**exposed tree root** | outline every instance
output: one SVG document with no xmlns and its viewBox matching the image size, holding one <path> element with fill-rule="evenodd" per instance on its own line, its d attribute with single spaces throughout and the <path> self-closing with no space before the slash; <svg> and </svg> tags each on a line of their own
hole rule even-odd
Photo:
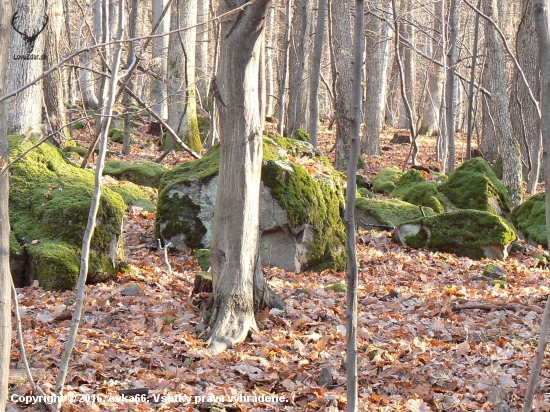
<svg viewBox="0 0 550 412">
<path fill-rule="evenodd" d="M 220 297 L 214 309 L 212 318 L 213 322 L 212 331 L 207 341 L 208 347 L 208 352 L 212 355 L 216 355 L 237 344 L 244 341 L 251 330 L 256 332 L 259 331 L 254 316 L 252 302 L 248 300 L 246 296 L 233 294 L 227 297 Z"/>
</svg>

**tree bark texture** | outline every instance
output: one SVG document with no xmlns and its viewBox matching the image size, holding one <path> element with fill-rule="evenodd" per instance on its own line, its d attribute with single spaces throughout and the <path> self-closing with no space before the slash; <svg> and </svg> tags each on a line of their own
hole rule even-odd
<svg viewBox="0 0 550 412">
<path fill-rule="evenodd" d="M 486 21 L 485 30 L 487 61 L 492 67 L 490 80 L 492 118 L 494 119 L 496 133 L 500 142 L 500 152 L 502 157 L 503 167 L 503 183 L 507 186 L 510 196 L 511 203 L 515 206 L 520 203 L 522 196 L 522 176 L 520 151 L 519 146 L 513 135 L 509 112 L 509 101 L 507 92 L 505 68 L 503 48 L 500 37 L 492 25 Z M 484 13 L 498 23 L 499 17 L 497 14 L 497 0 L 484 0 Z"/>
<path fill-rule="evenodd" d="M 14 17 L 10 16 L 14 26 L 19 32 L 12 28 L 10 32 L 10 45 L 6 81 L 8 91 L 17 89 L 33 80 L 43 72 L 43 60 L 45 32 L 38 34 L 34 42 L 24 40 L 22 33 L 28 36 L 39 33 L 47 25 L 52 23 L 45 18 L 46 12 L 43 2 L 36 0 L 29 1 L 16 0 L 12 1 L 13 12 L 18 14 Z M 41 84 L 36 84 L 19 93 L 17 98 L 11 99 L 6 107 L 8 134 L 22 134 L 32 132 L 41 132 L 42 126 L 43 91 Z M 29 59 L 34 56 L 40 56 L 39 58 Z"/>
<path fill-rule="evenodd" d="M 350 11 L 350 4 L 349 0 L 330 0 L 331 16 L 330 22 L 332 29 L 333 67 L 333 77 L 335 80 L 335 100 L 334 104 L 338 128 L 337 133 L 336 153 L 335 166 L 337 170 L 345 170 L 347 166 L 347 161 L 349 153 L 352 126 L 353 96 L 353 70 L 351 24 Z"/>
<path fill-rule="evenodd" d="M 514 134 L 520 145 L 522 157 L 526 162 L 529 170 L 527 192 L 534 193 L 539 179 L 542 151 L 542 137 L 540 129 L 540 120 L 537 109 L 531 99 L 528 91 L 521 79 L 520 74 L 515 70 L 511 91 L 510 112 Z M 517 31 L 516 44 L 516 55 L 535 97 L 540 98 L 540 66 L 538 45 L 535 26 L 533 1 L 526 1 L 523 6 L 523 14 Z"/>
<path fill-rule="evenodd" d="M 455 73 L 456 69 L 455 65 L 458 54 L 458 23 L 459 17 L 458 4 L 458 0 L 451 0 L 449 12 L 449 29 L 448 33 L 449 39 L 449 50 L 447 54 L 447 62 L 448 72 L 446 78 L 445 89 L 445 96 L 447 100 L 446 108 L 447 140 L 449 158 L 447 171 L 454 172 L 456 151 L 455 142 L 455 124 L 457 108 L 456 90 L 457 86 Z"/>
<path fill-rule="evenodd" d="M 45 78 L 44 83 L 44 97 L 46 106 L 48 129 L 48 133 L 56 133 L 52 136 L 51 140 L 57 147 L 62 148 L 67 145 L 70 138 L 68 128 L 64 127 L 67 123 L 65 107 L 65 100 L 63 70 L 57 70 Z M 48 12 L 49 20 L 44 33 L 45 39 L 45 45 L 44 50 L 45 54 L 44 67 L 44 71 L 59 63 L 60 57 L 63 53 L 62 42 L 62 37 L 64 18 L 63 6 L 61 0 L 53 0 L 49 2 L 49 8 Z"/>
<path fill-rule="evenodd" d="M 12 330 L 11 325 L 11 275 L 9 263 L 10 259 L 9 250 L 10 229 L 9 216 L 9 173 L 2 173 L 0 177 L 0 411 L 5 411 L 8 395 L 8 386 Z M 9 0 L 0 0 L 0 96 L 6 92 L 5 83 L 6 64 L 9 57 L 8 54 L 11 11 L 11 4 Z M 8 144 L 6 131 L 5 102 L 1 102 L 0 107 L 0 171 L 8 162 Z"/>
<path fill-rule="evenodd" d="M 154 104 L 153 109 L 162 119 L 167 119 L 167 87 L 165 81 L 167 74 L 167 54 L 169 38 L 167 35 L 153 39 L 152 56 L 154 62 L 155 72 L 158 78 L 151 79 L 151 100 Z M 157 22 L 168 0 L 152 0 L 153 4 L 153 25 Z M 161 34 L 166 33 L 169 29 L 170 18 L 165 17 L 157 31 L 157 34 Z"/>
<path fill-rule="evenodd" d="M 402 53 L 403 59 L 403 66 L 405 74 L 405 82 L 407 86 L 406 92 L 408 101 L 412 115 L 412 119 L 410 118 L 407 109 L 401 110 L 400 115 L 399 127 L 409 129 L 412 122 L 416 121 L 415 117 L 416 111 L 415 91 L 416 85 L 416 53 L 409 47 L 403 46 L 404 53 Z M 408 23 L 407 21 L 412 21 L 413 17 L 413 1 L 405 1 L 404 6 L 403 15 L 405 19 L 402 27 L 404 28 L 403 33 L 407 41 L 415 47 L 416 41 L 416 30 L 413 24 Z M 402 101 L 402 108 L 406 104 Z"/>
<path fill-rule="evenodd" d="M 260 125 L 258 105 L 258 80 L 260 38 L 270 0 L 257 0 L 242 11 L 227 18 L 221 24 L 221 42 L 219 67 L 217 75 L 220 127 L 222 138 L 220 142 L 220 173 L 215 207 L 211 251 L 211 260 L 214 304 L 212 318 L 212 328 L 209 340 L 209 352 L 216 354 L 244 340 L 250 330 L 257 330 L 254 314 L 254 295 L 253 291 L 254 275 L 258 263 L 260 182 L 262 159 L 262 131 Z M 246 0 L 223 0 L 220 5 L 221 13 L 246 4 Z"/>
<path fill-rule="evenodd" d="M 366 94 L 364 109 L 364 132 L 362 146 L 362 151 L 368 155 L 380 155 L 380 134 L 381 120 L 380 99 L 385 97 L 382 94 L 383 85 L 382 60 L 382 50 L 383 40 L 380 36 L 381 28 L 380 20 L 375 16 L 373 10 L 367 13 L 366 20 Z M 371 4 L 371 8 L 383 6 L 382 1 L 376 0 L 375 4 Z"/>
<path fill-rule="evenodd" d="M 289 89 L 288 106 L 286 112 L 286 126 L 287 136 L 294 137 L 294 133 L 296 129 L 305 129 L 305 113 L 303 109 L 307 98 L 307 83 L 304 75 L 306 64 L 306 43 L 309 26 L 310 4 L 310 0 L 294 0 L 291 27 L 291 33 L 289 51 Z"/>
<path fill-rule="evenodd" d="M 310 108 L 307 132 L 309 133 L 310 139 L 310 143 L 315 147 L 317 147 L 317 141 L 319 114 L 319 97 L 318 95 L 320 82 L 322 53 L 324 40 L 325 23 L 326 13 L 326 6 L 327 0 L 319 0 L 316 19 L 316 25 L 313 44 L 313 50 L 311 58 L 311 75 L 309 92 L 310 90 Z"/>
<path fill-rule="evenodd" d="M 177 133 L 179 137 L 195 151 L 200 151 L 202 147 L 198 126 L 195 85 L 196 28 L 192 28 L 171 35 L 169 40 L 168 63 L 168 123 Z M 194 26 L 197 21 L 197 0 L 178 0 L 173 3 L 170 26 L 172 30 Z"/>
<path fill-rule="evenodd" d="M 207 106 L 209 82 L 210 78 L 209 71 L 209 24 L 207 22 L 209 18 L 209 0 L 198 0 L 197 17 L 197 23 L 205 23 L 198 27 L 196 31 L 197 35 L 196 56 L 196 88 L 198 96 L 203 107 Z"/>
</svg>

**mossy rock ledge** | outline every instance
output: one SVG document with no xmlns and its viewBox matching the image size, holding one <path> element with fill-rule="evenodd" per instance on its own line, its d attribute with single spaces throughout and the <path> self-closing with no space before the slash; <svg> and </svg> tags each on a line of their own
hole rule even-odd
<svg viewBox="0 0 550 412">
<path fill-rule="evenodd" d="M 326 158 L 317 155 L 315 149 L 309 143 L 273 135 L 263 137 L 263 148 L 262 183 L 260 205 L 261 258 L 263 266 L 275 266 L 285 270 L 299 272 L 311 268 L 318 270 L 326 268 L 343 269 L 346 263 L 345 246 L 345 230 L 342 219 L 344 200 L 340 174 L 334 170 L 326 171 L 330 167 Z M 186 163 L 167 172 L 161 181 L 155 226 L 155 235 L 179 249 L 186 248 L 201 249 L 210 247 L 215 201 L 217 191 L 220 156 L 220 146 L 215 146 L 202 159 Z M 322 167 L 311 169 L 324 171 L 311 175 L 301 163 L 322 162 Z"/>
<path fill-rule="evenodd" d="M 548 247 L 546 226 L 545 203 L 545 193 L 540 193 L 533 196 L 526 201 L 517 206 L 512 213 L 512 222 L 516 227 L 520 236 L 525 238 L 530 245 L 536 246 L 541 245 L 546 248 Z"/>
<path fill-rule="evenodd" d="M 408 221 L 416 220 L 424 216 L 431 216 L 435 214 L 431 208 L 427 207 L 421 207 L 396 199 L 371 199 L 362 197 L 356 199 L 355 216 L 356 223 L 360 229 L 367 230 L 376 229 L 389 230 Z"/>
<path fill-rule="evenodd" d="M 26 155 L 10 168 L 10 221 L 12 229 L 10 253 L 10 261 L 19 263 L 11 269 L 16 284 L 20 284 L 22 279 L 37 280 L 45 290 L 66 290 L 74 287 L 78 278 L 83 234 L 87 223 L 94 183 L 94 174 L 90 171 L 79 168 L 66 161 L 62 153 L 50 143 L 44 143 Z M 100 282 L 115 277 L 118 270 L 118 262 L 123 259 L 122 234 L 123 217 L 126 207 L 120 195 L 105 186 L 103 193 L 97 218 L 97 224 L 91 244 L 88 277 L 90 283 Z M 10 158 L 14 158 L 36 142 L 34 138 L 25 139 L 19 136 L 9 136 Z"/>
<path fill-rule="evenodd" d="M 508 254 L 509 247 L 516 238 L 515 230 L 504 218 L 488 212 L 473 210 L 459 210 L 457 211 L 447 212 L 405 223 L 397 227 L 394 232 L 394 238 L 402 244 L 415 248 L 421 248 L 426 247 L 430 250 L 451 253 L 476 259 L 486 258 L 493 259 L 505 259 Z"/>
<path fill-rule="evenodd" d="M 111 176 L 119 180 L 126 180 L 138 185 L 158 188 L 161 180 L 167 169 L 158 163 L 147 161 L 142 161 L 131 163 L 119 160 L 111 160 L 106 163 L 103 174 Z"/>
</svg>

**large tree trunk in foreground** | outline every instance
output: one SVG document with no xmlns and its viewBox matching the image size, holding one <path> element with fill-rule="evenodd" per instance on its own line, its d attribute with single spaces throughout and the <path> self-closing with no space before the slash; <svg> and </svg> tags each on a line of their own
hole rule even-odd
<svg viewBox="0 0 550 412">
<path fill-rule="evenodd" d="M 9 32 L 10 46 L 6 80 L 8 91 L 15 90 L 33 80 L 43 72 L 43 61 L 45 32 L 38 33 L 45 28 L 45 24 L 50 24 L 45 18 L 45 8 L 43 2 L 35 0 L 29 1 L 15 0 L 11 2 L 17 15 L 13 20 L 18 32 L 14 29 Z M 17 97 L 10 100 L 7 106 L 7 125 L 9 134 L 35 132 L 41 132 L 43 92 L 42 85 L 39 83 L 20 92 Z M 22 33 L 27 35 L 38 34 L 35 41 L 24 41 Z"/>
<path fill-rule="evenodd" d="M 485 34 L 487 49 L 487 61 L 493 62 L 493 69 L 490 90 L 492 94 L 491 101 L 491 108 L 496 132 L 500 142 L 500 151 L 503 162 L 503 183 L 507 186 L 510 196 L 511 203 L 514 206 L 520 203 L 522 198 L 522 177 L 520 151 L 519 146 L 513 135 L 509 112 L 509 102 L 506 84 L 505 64 L 503 48 L 500 37 L 493 26 L 488 22 L 486 22 Z M 486 15 L 492 18 L 495 22 L 499 23 L 499 17 L 497 13 L 497 0 L 484 0 L 484 10 Z"/>
<path fill-rule="evenodd" d="M 264 27 L 265 14 L 270 0 L 257 0 L 241 12 L 232 15 L 221 24 L 221 44 L 219 68 L 216 80 L 218 87 L 220 129 L 222 133 L 219 181 L 215 208 L 211 252 L 214 302 L 211 333 L 209 339 L 209 351 L 215 355 L 244 340 L 250 330 L 257 330 L 254 314 L 254 274 L 257 269 L 259 241 L 259 214 L 260 182 L 262 159 L 262 133 L 258 103 L 260 35 Z M 220 5 L 220 14 L 247 3 L 246 0 L 223 0 Z"/>
<path fill-rule="evenodd" d="M 10 230 L 8 205 L 9 191 L 9 172 L 0 175 L 0 411 L 4 411 L 8 397 L 8 386 L 11 343 L 11 277 L 9 263 L 9 248 Z M 6 91 L 4 81 L 8 56 L 9 34 L 9 25 L 11 13 L 11 5 L 9 0 L 0 0 L 0 95 L 4 95 Z M 0 171 L 4 168 L 8 161 L 8 147 L 4 109 L 5 102 L 0 104 Z"/>
</svg>

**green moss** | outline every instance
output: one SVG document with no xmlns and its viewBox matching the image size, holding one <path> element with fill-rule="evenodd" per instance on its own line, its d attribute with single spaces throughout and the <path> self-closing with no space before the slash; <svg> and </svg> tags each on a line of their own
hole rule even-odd
<svg viewBox="0 0 550 412">
<path fill-rule="evenodd" d="M 27 247 L 31 265 L 31 269 L 35 278 L 43 289 L 48 290 L 65 290 L 72 289 L 76 284 L 79 274 L 79 269 L 80 265 L 79 258 L 79 251 L 74 248 L 70 247 L 67 243 L 47 240 L 34 245 L 30 245 Z"/>
<path fill-rule="evenodd" d="M 484 211 L 503 216 L 507 216 L 511 211 L 511 206 L 507 190 L 503 184 L 499 181 L 487 162 L 482 158 L 474 158 L 465 162 L 451 174 L 448 180 L 440 186 L 439 191 L 456 207 L 462 209 L 472 209 Z"/>
<path fill-rule="evenodd" d="M 418 224 L 422 229 L 414 236 L 407 237 L 405 241 L 407 245 L 417 248 L 426 246 L 430 249 L 479 259 L 484 256 L 481 247 L 491 245 L 509 245 L 516 239 L 516 234 L 512 225 L 504 219 L 488 212 L 473 210 L 458 210 L 424 218 L 408 223 L 412 225 Z"/>
<path fill-rule="evenodd" d="M 49 143 L 44 143 L 29 153 L 11 168 L 10 184 L 10 220 L 16 238 L 22 243 L 26 243 L 29 250 L 29 256 L 36 261 L 47 261 L 51 267 L 54 257 L 61 256 L 63 249 L 72 250 L 79 254 L 91 202 L 94 182 L 94 176 L 92 172 L 73 166 L 64 159 L 61 152 Z M 109 255 L 111 242 L 119 238 L 125 206 L 122 198 L 107 187 L 103 192 L 97 219 L 97 224 L 91 244 L 91 253 L 100 256 Z M 20 136 L 9 136 L 10 156 L 14 157 L 35 143 L 34 139 L 23 140 Z M 59 267 L 67 269 L 67 274 L 60 270 L 51 274 L 65 279 L 59 282 L 46 281 L 42 286 L 49 289 L 51 285 L 65 285 L 67 279 L 73 279 L 72 265 L 60 261 Z M 95 272 L 111 273 L 112 262 L 107 266 L 100 265 Z M 55 250 L 50 255 L 41 249 L 50 242 Z M 90 281 L 96 281 L 96 274 L 91 268 L 88 274 Z M 42 270 L 35 264 L 35 270 Z M 39 242 L 32 246 L 33 240 Z M 40 282 L 39 275 L 34 275 Z"/>
<path fill-rule="evenodd" d="M 337 293 L 342 292 L 347 292 L 347 284 L 343 283 L 335 283 L 335 284 L 328 286 L 325 287 L 325 290 L 329 290 L 333 291 Z"/>
<path fill-rule="evenodd" d="M 398 197 L 402 196 L 413 186 L 420 182 L 426 182 L 421 172 L 415 169 L 411 169 L 400 177 L 398 181 L 396 182 L 395 187 L 391 194 L 392 197 Z"/>
<path fill-rule="evenodd" d="M 439 184 L 433 181 L 428 182 L 422 181 L 410 186 L 408 190 L 403 193 L 402 200 L 409 203 L 420 206 L 425 206 L 430 208 L 437 213 L 441 213 L 450 210 L 451 206 L 449 201 L 443 196 L 438 191 Z"/>
<path fill-rule="evenodd" d="M 374 196 L 375 195 L 368 190 L 369 189 L 363 188 L 359 188 L 358 191 L 361 197 L 368 198 L 373 198 Z"/>
<path fill-rule="evenodd" d="M 298 140 L 306 142 L 309 142 L 309 135 L 304 131 L 300 129 L 296 129 L 293 133 L 293 137 Z"/>
<path fill-rule="evenodd" d="M 68 146 L 63 149 L 64 154 L 65 153 L 75 153 L 79 155 L 80 157 L 84 157 L 87 154 L 87 150 L 85 148 L 78 146 Z"/>
<path fill-rule="evenodd" d="M 198 122 L 198 118 L 195 116 L 190 119 L 189 130 L 187 134 L 183 136 L 183 140 L 193 151 L 198 152 L 202 151 L 203 149 L 200 132 Z"/>
<path fill-rule="evenodd" d="M 357 166 L 357 170 L 361 170 L 366 168 L 368 166 L 361 155 L 358 156 Z"/>
<path fill-rule="evenodd" d="M 380 200 L 374 199 L 369 199 L 361 197 L 356 200 L 355 217 L 357 222 L 363 221 L 365 223 L 376 225 L 376 224 L 395 227 L 409 221 L 418 219 L 423 216 L 420 207 L 411 204 L 397 199 Z M 429 208 L 423 208 L 425 215 L 434 215 L 434 211 Z"/>
<path fill-rule="evenodd" d="M 370 185 L 367 179 L 361 175 L 357 173 L 356 178 L 356 182 L 357 188 L 364 188 L 368 189 Z"/>
<path fill-rule="evenodd" d="M 24 248 L 20 245 L 14 233 L 15 232 L 10 232 L 10 255 L 12 256 L 16 255 L 21 256 L 23 256 L 25 252 Z"/>
<path fill-rule="evenodd" d="M 138 186 L 130 182 L 122 183 L 117 185 L 109 186 L 110 189 L 121 196 L 127 206 L 131 206 L 132 205 L 140 207 L 149 212 L 154 212 L 157 206 L 151 202 L 151 195 L 147 193 L 142 189 Z"/>
<path fill-rule="evenodd" d="M 377 174 L 373 180 L 372 190 L 376 193 L 380 193 L 389 194 L 394 190 L 399 179 L 403 176 L 403 172 L 395 166 L 382 170 Z"/>
<path fill-rule="evenodd" d="M 122 144 L 124 140 L 124 129 L 120 128 L 111 128 L 109 131 L 108 136 L 112 139 L 110 140 L 116 143 Z M 133 143 L 134 141 L 131 134 L 130 138 L 130 142 Z"/>
<path fill-rule="evenodd" d="M 81 122 L 77 122 L 72 125 L 73 129 L 77 130 L 81 130 L 84 129 L 85 125 L 85 123 Z"/>
<path fill-rule="evenodd" d="M 512 223 L 521 231 L 524 236 L 530 238 L 532 243 L 533 242 L 546 248 L 548 247 L 546 225 L 545 202 L 545 193 L 539 193 L 516 207 L 512 213 Z"/>
<path fill-rule="evenodd" d="M 146 186 L 158 188 L 162 178 L 166 172 L 167 169 L 158 163 L 146 161 L 140 161 L 132 163 L 116 160 L 111 160 L 106 163 L 104 170 L 104 175 L 112 176 L 119 180 L 127 180 L 141 186 Z"/>
<path fill-rule="evenodd" d="M 262 169 L 262 182 L 271 189 L 271 193 L 285 211 L 292 226 L 297 227 L 304 224 L 312 225 L 315 239 L 310 255 L 310 260 L 314 268 L 318 270 L 330 267 L 339 270 L 346 266 L 346 258 L 344 253 L 345 231 L 341 217 L 344 205 L 340 175 L 336 173 L 331 176 L 320 175 L 314 178 L 303 167 L 291 162 L 284 160 L 284 156 L 275 159 L 274 153 L 279 153 L 282 147 L 277 144 L 284 139 L 283 145 L 290 145 L 288 141 L 300 142 L 294 139 L 279 138 L 275 141 L 264 138 L 264 159 Z M 311 145 L 307 144 L 307 150 L 312 151 Z"/>
<path fill-rule="evenodd" d="M 203 271 L 207 271 L 210 267 L 210 249 L 198 249 L 195 253 L 194 257 L 198 262 L 200 267 Z"/>
<path fill-rule="evenodd" d="M 199 132 L 201 137 L 201 141 L 204 143 L 208 135 L 208 131 L 210 128 L 210 121 L 206 118 L 202 117 L 198 117 L 198 124 Z"/>
</svg>

